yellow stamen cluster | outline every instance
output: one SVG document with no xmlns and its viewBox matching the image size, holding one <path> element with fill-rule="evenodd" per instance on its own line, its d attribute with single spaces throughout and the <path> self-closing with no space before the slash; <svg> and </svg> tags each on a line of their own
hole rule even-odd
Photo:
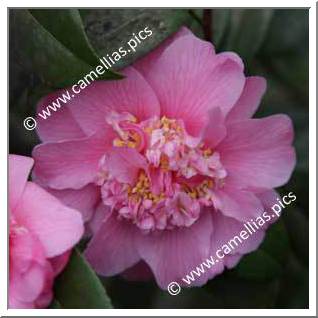
<svg viewBox="0 0 318 318">
<path fill-rule="evenodd" d="M 174 132 L 181 133 L 182 131 L 182 127 L 180 127 L 175 119 L 170 119 L 165 116 L 164 116 L 160 119 L 160 123 L 161 125 L 157 128 L 162 128 L 165 133 L 167 133 L 171 130 L 176 131 Z"/>
<path fill-rule="evenodd" d="M 210 179 L 206 180 L 204 180 L 199 186 L 191 188 L 190 186 L 186 185 L 183 186 L 183 190 L 192 198 L 195 199 L 206 196 L 207 193 L 209 189 L 211 189 L 213 186 L 213 181 Z"/>
<path fill-rule="evenodd" d="M 203 150 L 203 156 L 206 158 L 210 157 L 212 154 L 213 153 L 211 149 L 210 148 L 206 148 L 208 149 Z"/>
<path fill-rule="evenodd" d="M 144 172 L 141 172 L 138 178 L 138 180 L 135 186 L 131 188 L 129 185 L 127 192 L 128 192 L 128 196 L 134 200 L 136 202 L 137 202 L 141 199 L 147 200 L 147 199 L 152 201 L 155 203 L 157 203 L 165 197 L 165 196 L 162 192 L 159 196 L 151 192 L 149 179 Z"/>
<path fill-rule="evenodd" d="M 169 159 L 166 155 L 162 154 L 164 155 L 161 155 L 160 160 L 160 166 L 162 170 L 166 172 L 169 171 Z"/>
<path fill-rule="evenodd" d="M 136 148 L 140 143 L 140 136 L 136 133 L 131 133 L 127 136 L 126 140 L 124 140 L 117 138 L 113 140 L 113 145 L 116 147 L 125 147 Z"/>
</svg>

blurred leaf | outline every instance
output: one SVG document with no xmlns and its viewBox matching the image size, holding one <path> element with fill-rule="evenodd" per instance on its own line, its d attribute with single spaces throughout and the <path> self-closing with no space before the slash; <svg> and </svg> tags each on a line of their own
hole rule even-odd
<svg viewBox="0 0 318 318">
<path fill-rule="evenodd" d="M 92 70 L 91 66 L 82 60 L 55 38 L 44 26 L 40 24 L 28 10 L 20 9 L 10 10 L 10 25 L 12 28 L 11 39 L 13 39 L 12 47 L 19 60 L 22 65 L 38 74 L 43 81 L 52 86 L 57 87 L 62 87 L 73 84 Z M 103 78 L 119 78 L 119 76 L 109 72 L 105 72 Z"/>
<path fill-rule="evenodd" d="M 281 217 L 277 222 L 270 226 L 266 233 L 265 239 L 261 245 L 260 248 L 278 262 L 279 264 L 284 266 L 287 257 L 290 251 L 290 244 L 288 234 L 284 222 Z M 281 213 L 288 213 L 289 206 Z"/>
<path fill-rule="evenodd" d="M 308 161 L 309 146 L 308 131 L 303 131 L 299 132 L 295 141 L 295 146 L 297 150 L 298 155 L 297 158 L 298 160 L 296 168 L 300 170 L 298 171 L 304 172 L 308 172 L 309 168 L 309 159 Z"/>
<path fill-rule="evenodd" d="M 213 23 L 212 32 L 212 41 L 218 51 L 224 44 L 224 42 L 226 39 L 226 31 L 227 33 L 229 26 L 230 28 L 230 15 L 231 10 L 227 9 L 213 9 L 212 12 L 212 19 Z"/>
<path fill-rule="evenodd" d="M 110 300 L 105 291 L 103 286 L 94 272 L 78 251 L 74 250 L 70 259 L 70 260 L 65 269 L 58 277 L 55 282 L 54 293 L 56 300 L 60 303 L 62 307 L 67 309 L 84 308 L 98 308 L 103 309 L 112 308 Z"/>
<path fill-rule="evenodd" d="M 290 92 L 297 96 L 298 100 L 302 101 L 302 104 L 308 105 L 308 84 L 309 78 L 308 74 L 309 70 L 308 56 L 309 36 L 308 30 L 309 26 L 308 13 L 308 9 L 288 9 L 284 10 L 275 10 L 267 35 L 259 55 L 262 62 L 276 78 L 282 81 L 289 88 Z"/>
<path fill-rule="evenodd" d="M 53 299 L 53 300 L 49 306 L 48 309 L 62 309 L 62 307 L 59 302 L 55 299 Z"/>
<path fill-rule="evenodd" d="M 261 46 L 265 38 L 273 13 L 273 9 L 238 9 L 236 10 L 231 10 L 230 23 L 230 28 L 227 40 L 225 46 L 226 50 L 232 50 L 239 54 L 244 60 L 249 60 L 256 54 L 258 50 Z"/>
<path fill-rule="evenodd" d="M 119 69 L 130 64 L 156 47 L 165 39 L 170 35 L 178 30 L 181 26 L 189 23 L 193 20 L 187 10 L 173 9 L 127 9 L 123 10 L 111 9 L 93 9 L 84 11 L 84 23 L 86 32 L 88 37 L 100 56 L 104 56 L 118 50 L 119 47 L 124 47 L 131 38 L 140 31 L 147 27 L 152 31 L 152 35 L 141 42 L 136 48 L 136 52 L 131 52 L 117 62 L 114 66 L 115 69 Z"/>
<path fill-rule="evenodd" d="M 287 233 L 282 220 L 280 220 L 272 225 L 266 234 L 264 242 L 261 245 L 259 249 L 243 257 L 236 268 L 232 271 L 239 277 L 254 280 L 266 280 L 268 281 L 278 277 L 282 274 L 285 261 L 289 251 L 289 245 Z"/>
<path fill-rule="evenodd" d="M 200 9 L 189 9 L 188 12 L 191 18 L 187 24 L 187 26 L 195 35 L 196 36 L 200 38 L 204 38 L 203 23 L 203 13 L 204 9 Z"/>
<path fill-rule="evenodd" d="M 236 269 L 238 276 L 244 278 L 254 280 L 270 280 L 282 274 L 282 266 L 272 257 L 263 250 L 260 249 L 244 257 L 237 267 Z"/>
<path fill-rule="evenodd" d="M 77 9 L 32 9 L 30 12 L 42 26 L 75 55 L 87 63 L 92 66 L 97 66 L 100 62 L 94 50 L 89 42 L 85 32 L 81 17 Z"/>
<path fill-rule="evenodd" d="M 274 10 L 274 14 L 268 31 L 266 39 L 260 53 L 265 56 L 286 56 L 290 54 L 294 55 L 296 54 L 303 53 L 307 54 L 308 52 L 309 9 L 280 9 Z"/>
<path fill-rule="evenodd" d="M 170 295 L 167 291 L 158 290 L 153 301 L 152 308 L 156 309 L 165 308 L 165 309 L 176 308 L 189 309 L 220 308 L 224 305 L 223 301 L 220 299 L 215 297 L 211 297 L 211 294 L 206 289 L 202 288 L 182 288 L 180 293 L 174 296 Z"/>
<path fill-rule="evenodd" d="M 294 253 L 303 264 L 308 265 L 309 259 L 309 226 L 307 217 L 296 207 L 290 207 L 284 215 L 284 219 Z"/>
<path fill-rule="evenodd" d="M 279 280 L 265 281 L 257 281 L 247 280 L 233 275 L 232 271 L 226 271 L 226 272 L 210 281 L 208 283 L 204 288 L 209 291 L 213 308 L 232 309 L 239 309 L 246 308 L 251 309 L 256 308 L 260 308 L 264 309 L 269 308 L 273 308 L 279 291 Z"/>
<path fill-rule="evenodd" d="M 299 309 L 308 308 L 309 304 L 309 276 L 308 269 L 301 265 L 301 264 L 292 253 L 286 261 L 286 265 L 284 269 L 284 276 L 280 283 L 280 289 L 275 306 L 277 308 Z"/>
<path fill-rule="evenodd" d="M 110 278 L 103 277 L 99 277 L 105 287 L 109 296 L 111 297 L 114 308 L 119 309 L 128 309 L 153 308 L 152 303 L 154 296 L 157 292 L 159 288 L 154 280 L 148 281 L 133 281 L 127 280 L 119 275 L 118 276 L 108 277 Z"/>
</svg>

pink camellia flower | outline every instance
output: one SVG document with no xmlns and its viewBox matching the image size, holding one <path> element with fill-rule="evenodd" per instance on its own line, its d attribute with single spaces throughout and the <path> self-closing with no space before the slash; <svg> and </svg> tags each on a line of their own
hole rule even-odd
<svg viewBox="0 0 318 318">
<path fill-rule="evenodd" d="M 243 62 L 236 54 L 228 52 L 216 54 L 211 43 L 198 39 L 185 27 L 151 53 L 123 71 L 125 80 L 94 82 L 49 118 L 45 120 L 39 119 L 38 132 L 43 143 L 34 149 L 35 166 L 34 175 L 37 181 L 71 206 L 75 203 L 89 221 L 92 237 L 85 254 L 88 260 L 99 274 L 108 276 L 124 272 L 125 277 L 144 278 L 150 269 L 160 287 L 165 289 L 170 281 L 178 281 L 243 229 L 243 223 L 259 216 L 276 198 L 273 189 L 287 182 L 295 165 L 295 154 L 292 145 L 293 131 L 290 119 L 284 115 L 276 115 L 261 119 L 251 119 L 257 108 L 267 85 L 262 77 L 245 77 Z M 201 285 L 228 267 L 234 267 L 242 255 L 257 249 L 264 236 L 264 230 L 260 230 L 235 250 L 221 260 L 204 275 L 195 281 L 192 285 Z M 59 91 L 46 97 L 40 102 L 38 111 L 42 110 L 64 91 Z"/>
<path fill-rule="evenodd" d="M 34 183 L 26 182 L 33 163 L 33 158 L 14 155 L 9 155 L 9 218 L 10 222 L 9 235 L 9 307 L 14 308 L 42 308 L 47 307 L 52 299 L 52 286 L 54 278 L 63 268 L 67 262 L 70 250 L 80 238 L 83 232 L 83 221 L 80 213 L 61 204 L 61 202 Z"/>
</svg>

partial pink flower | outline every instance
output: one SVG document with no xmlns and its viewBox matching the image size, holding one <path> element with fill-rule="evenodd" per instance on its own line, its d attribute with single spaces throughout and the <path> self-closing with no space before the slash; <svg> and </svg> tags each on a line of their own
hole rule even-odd
<svg viewBox="0 0 318 318">
<path fill-rule="evenodd" d="M 64 267 L 68 260 L 71 248 L 77 243 L 83 232 L 83 221 L 80 213 L 61 204 L 61 202 L 34 183 L 26 181 L 33 165 L 33 158 L 14 155 L 9 155 L 9 218 L 10 222 L 9 235 L 9 261 L 10 265 L 9 282 L 9 308 L 46 308 L 52 300 L 52 289 L 54 278 Z"/>
<path fill-rule="evenodd" d="M 208 257 L 227 240 L 242 230 L 244 222 L 257 217 L 275 200 L 273 189 L 286 183 L 290 177 L 295 164 L 295 153 L 292 146 L 293 130 L 291 120 L 286 115 L 275 115 L 260 119 L 251 119 L 259 104 L 266 87 L 265 79 L 258 77 L 245 77 L 243 61 L 234 53 L 228 52 L 216 54 L 211 43 L 198 39 L 185 27 L 151 53 L 123 71 L 126 79 L 118 81 L 99 81 L 92 84 L 46 121 L 39 119 L 38 132 L 43 143 L 33 150 L 35 161 L 34 176 L 37 182 L 56 191 L 61 199 L 70 191 L 82 201 L 82 208 L 78 207 L 85 215 L 92 215 L 91 210 L 95 211 L 89 225 L 93 236 L 84 255 L 99 274 L 109 276 L 125 272 L 125 276 L 145 278 L 140 272 L 147 263 L 160 287 L 165 289 L 170 281 L 178 281 Z M 264 230 L 260 230 L 236 251 L 227 256 L 194 284 L 201 285 L 228 267 L 233 267 L 243 255 L 257 249 L 264 236 Z M 59 91 L 49 95 L 39 102 L 38 112 L 63 92 Z M 88 207 L 83 198 L 87 193 L 87 186 L 92 188 L 99 193 L 96 201 L 87 196 Z"/>
</svg>

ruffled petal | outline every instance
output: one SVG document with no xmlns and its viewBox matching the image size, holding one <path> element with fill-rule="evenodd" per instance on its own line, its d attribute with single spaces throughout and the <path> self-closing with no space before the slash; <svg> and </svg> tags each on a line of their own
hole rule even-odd
<svg viewBox="0 0 318 318">
<path fill-rule="evenodd" d="M 145 56 L 138 60 L 134 64 L 134 69 L 135 67 L 138 71 L 144 75 L 146 75 L 149 70 L 161 55 L 164 51 L 167 48 L 176 40 L 181 37 L 187 35 L 192 35 L 192 33 L 189 29 L 185 27 L 181 27 L 179 31 L 170 36 L 165 40 L 156 48 Z"/>
<path fill-rule="evenodd" d="M 111 215 L 101 224 L 98 231 L 89 243 L 84 255 L 97 273 L 101 275 L 109 276 L 117 274 L 136 264 L 140 259 L 135 246 L 135 236 L 139 233 L 136 226 L 123 220 L 123 221 L 118 220 L 115 215 Z"/>
<path fill-rule="evenodd" d="M 185 35 L 175 40 L 172 44 L 165 49 L 160 56 L 148 71 L 144 74 L 158 97 L 160 103 L 162 114 L 170 118 L 178 118 L 183 119 L 186 125 L 188 132 L 194 135 L 199 134 L 206 120 L 206 115 L 208 110 L 214 107 L 220 107 L 225 115 L 231 108 L 240 96 L 245 82 L 245 78 L 242 67 L 232 55 L 223 54 L 215 55 L 213 47 L 211 43 L 199 39 L 192 35 Z"/>
<path fill-rule="evenodd" d="M 270 189 L 283 185 L 288 181 L 295 165 L 295 151 L 291 144 L 293 139 L 293 130 L 291 121 L 288 116 L 282 115 L 275 115 L 260 119 L 249 119 L 242 121 L 236 121 L 227 125 L 227 137 L 218 145 L 217 149 L 220 153 L 222 163 L 230 176 L 244 187 L 252 187 Z"/>
<path fill-rule="evenodd" d="M 55 143 L 47 143 L 36 146 L 32 153 L 35 163 L 33 172 L 33 176 L 39 184 L 56 189 L 64 189 L 68 188 L 75 189 L 79 189 L 85 186 L 89 183 L 94 182 L 99 168 L 99 162 L 101 158 L 111 146 L 113 135 L 112 129 L 110 128 L 102 134 L 96 134 L 86 138 Z"/>
<path fill-rule="evenodd" d="M 73 116 L 69 109 L 69 103 L 72 104 L 76 100 L 65 103 L 59 100 L 64 94 L 67 96 L 66 91 L 68 90 L 64 89 L 63 90 L 59 90 L 49 94 L 40 100 L 37 106 L 37 115 L 36 119 L 37 123 L 37 127 L 36 130 L 42 142 L 49 142 L 65 140 L 70 139 L 79 139 L 85 137 L 85 134 Z M 56 110 L 57 111 L 52 110 L 51 107 Z"/>
<path fill-rule="evenodd" d="M 256 218 L 261 214 L 263 210 L 263 206 L 260 201 L 255 194 L 249 191 L 237 189 L 237 188 L 225 186 L 224 188 L 214 191 L 215 201 L 215 207 L 219 210 L 226 216 L 234 218 L 239 221 L 243 222 L 248 221 L 252 218 Z"/>
<path fill-rule="evenodd" d="M 252 117 L 256 111 L 260 103 L 262 97 L 266 89 L 266 80 L 262 77 L 256 76 L 251 77 L 247 77 L 243 91 L 239 99 L 233 107 L 227 117 L 228 122 L 247 119 Z"/>
<path fill-rule="evenodd" d="M 78 211 L 82 214 L 83 219 L 86 223 L 86 221 L 90 220 L 95 210 L 96 206 L 99 201 L 100 197 L 100 188 L 93 184 L 89 184 L 82 188 L 77 190 L 69 189 L 61 190 L 57 190 L 49 188 L 44 189 L 57 198 L 64 204 L 69 207 Z"/>
<path fill-rule="evenodd" d="M 111 151 L 107 154 L 106 159 L 106 164 L 112 176 L 116 178 L 116 180 L 120 182 L 125 183 L 133 184 L 137 177 L 140 169 L 147 170 L 147 163 L 145 158 L 139 153 L 135 149 L 129 148 L 124 147 L 120 148 L 113 147 Z"/>
<path fill-rule="evenodd" d="M 147 82 L 139 72 L 132 67 L 128 67 L 120 72 L 127 77 L 121 80 L 105 81 L 98 81 L 94 82 L 88 86 L 68 104 L 68 106 L 73 116 L 79 124 L 82 129 L 88 136 L 95 132 L 103 130 L 106 122 L 105 119 L 107 114 L 112 110 L 118 112 L 127 112 L 133 115 L 140 121 L 147 119 L 151 117 L 160 115 L 160 106 L 156 96 Z"/>
<path fill-rule="evenodd" d="M 22 197 L 15 211 L 15 217 L 18 223 L 24 226 L 37 236 L 44 248 L 47 257 L 53 257 L 63 253 L 73 247 L 79 240 L 83 233 L 83 225 L 82 218 L 79 212 L 62 205 L 60 201 L 32 182 L 28 182 Z"/>
<path fill-rule="evenodd" d="M 191 227 L 164 231 L 157 233 L 150 234 L 138 237 L 138 251 L 141 257 L 150 267 L 158 284 L 162 289 L 166 289 L 170 282 L 175 281 L 184 285 L 182 278 L 209 256 L 210 246 L 210 238 L 212 231 L 212 224 L 210 215 L 206 212 L 199 220 L 194 223 Z M 201 285 L 207 281 L 208 277 L 203 276 L 192 284 L 194 285 Z"/>
<path fill-rule="evenodd" d="M 215 108 L 209 111 L 209 120 L 206 126 L 202 137 L 206 145 L 213 149 L 214 148 L 225 138 L 226 134 L 226 128 L 225 124 L 224 117 L 220 109 L 221 108 Z"/>
<path fill-rule="evenodd" d="M 21 197 L 27 182 L 28 176 L 30 172 L 34 162 L 32 158 L 22 156 L 14 155 L 9 155 L 9 207 L 12 213 L 13 212 Z"/>
<path fill-rule="evenodd" d="M 247 239 L 237 238 L 243 230 L 249 233 L 243 222 L 240 222 L 232 218 L 225 216 L 218 212 L 213 212 L 212 216 L 214 227 L 214 231 L 211 237 L 211 250 L 213 255 L 216 255 L 216 250 L 224 248 L 224 245 L 228 246 L 231 250 L 228 254 L 231 255 L 242 254 L 246 254 L 251 252 L 257 249 L 261 243 L 265 235 L 264 229 L 260 228 L 259 230 L 251 231 L 252 232 Z"/>
</svg>

